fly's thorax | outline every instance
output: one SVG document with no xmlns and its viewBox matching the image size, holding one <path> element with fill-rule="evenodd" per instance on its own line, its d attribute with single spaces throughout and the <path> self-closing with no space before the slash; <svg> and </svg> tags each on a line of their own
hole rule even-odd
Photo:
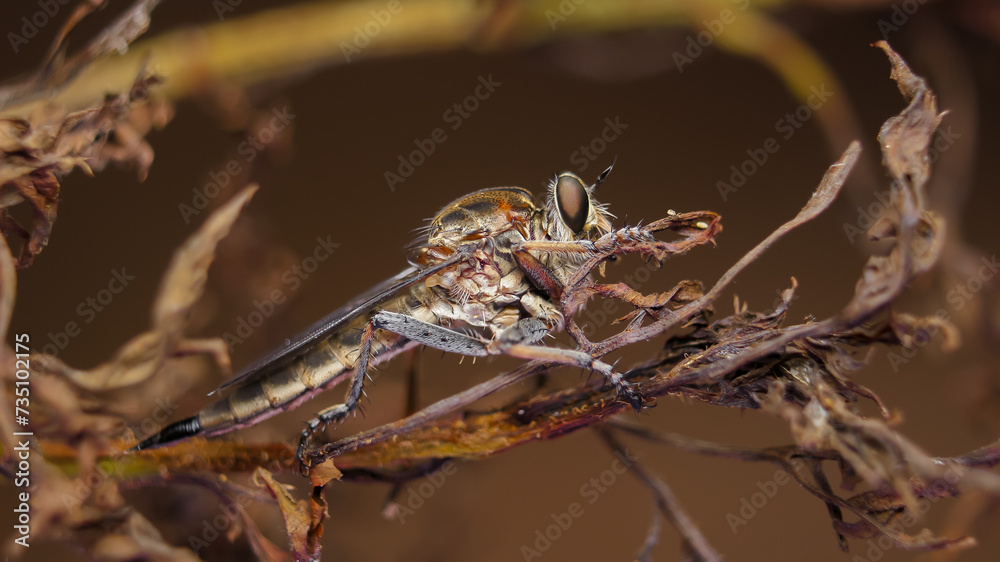
<svg viewBox="0 0 1000 562">
<path fill-rule="evenodd" d="M 530 238 L 532 227 L 539 212 L 530 192 L 520 187 L 504 187 L 481 190 L 460 198 L 442 209 L 432 221 L 429 228 L 427 244 L 448 246 L 455 250 L 461 245 L 485 238 L 491 238 L 508 231 L 517 231 L 525 238 Z"/>
<path fill-rule="evenodd" d="M 515 301 L 532 286 L 519 268 L 512 252 L 514 246 L 527 240 L 541 238 L 541 210 L 536 206 L 530 192 L 517 186 L 481 190 L 460 198 L 443 208 L 429 225 L 427 238 L 416 251 L 418 265 L 430 265 L 459 251 L 470 252 L 469 258 L 453 267 L 427 279 L 424 284 L 435 295 L 429 305 L 439 317 L 467 322 L 479 326 L 489 326 L 498 312 Z"/>
<path fill-rule="evenodd" d="M 518 266 L 511 251 L 511 246 L 523 240 L 519 233 L 509 231 L 478 243 L 467 260 L 426 280 L 424 284 L 430 295 L 430 305 L 437 316 L 482 327 L 491 326 L 502 310 L 517 302 L 533 286 Z"/>
</svg>

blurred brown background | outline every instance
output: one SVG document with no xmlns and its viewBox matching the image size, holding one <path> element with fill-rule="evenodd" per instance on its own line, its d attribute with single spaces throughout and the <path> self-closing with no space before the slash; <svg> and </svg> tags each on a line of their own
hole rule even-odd
<svg viewBox="0 0 1000 562">
<path fill-rule="evenodd" d="M 266 271 L 280 274 L 314 252 L 317 236 L 341 244 L 233 354 L 237 369 L 358 293 L 406 267 L 402 249 L 425 219 L 457 196 L 482 187 L 517 184 L 541 193 L 544 180 L 565 169 L 591 180 L 617 156 L 616 168 L 598 194 L 623 225 L 662 218 L 667 210 L 718 210 L 725 228 L 718 244 L 669 263 L 643 289 L 665 288 L 686 277 L 711 283 L 742 254 L 799 210 L 846 143 L 836 144 L 813 117 L 786 140 L 775 124 L 803 103 L 762 63 L 709 47 L 679 73 L 673 57 L 699 29 L 676 27 L 591 35 L 500 52 L 458 52 L 361 60 L 304 73 L 247 90 L 248 102 L 261 113 L 286 106 L 293 115 L 291 136 L 254 159 L 251 178 L 262 185 L 232 238 L 224 243 L 194 329 L 200 337 L 234 333 L 262 293 Z M 58 355 L 78 368 L 96 365 L 148 325 L 150 304 L 171 254 L 205 217 L 204 211 L 186 223 L 179 208 L 230 161 L 246 162 L 237 149 L 248 133 L 220 110 L 219 96 L 207 95 L 178 102 L 172 123 L 147 137 L 156 154 L 148 179 L 140 183 L 129 170 L 110 169 L 92 178 L 76 172 L 64 181 L 61 209 L 48 247 L 30 268 L 20 271 L 14 328 L 45 344 L 71 320 L 83 326 Z M 527 445 L 482 462 L 463 462 L 404 524 L 380 517 L 387 485 L 332 484 L 324 553 L 329 560 L 524 560 L 520 550 L 572 502 L 582 502 L 585 513 L 542 555 L 541 560 L 627 560 L 640 547 L 653 509 L 646 490 L 627 474 L 590 505 L 580 487 L 610 467 L 613 459 L 593 432 L 582 431 L 556 441 Z M 857 115 L 867 172 L 859 170 L 832 209 L 776 246 L 737 281 L 734 291 L 753 308 L 766 309 L 794 275 L 801 285 L 790 319 L 835 314 L 849 298 L 869 248 L 849 241 L 844 231 L 886 186 L 875 136 L 881 123 L 904 107 L 883 54 L 868 44 L 882 38 L 879 22 L 892 21 L 893 5 L 886 2 L 808 3 L 775 7 L 770 13 L 818 53 L 841 82 L 832 97 L 850 102 Z M 932 199 L 952 209 L 950 236 L 974 259 L 1000 251 L 997 226 L 998 124 L 1000 10 L 994 3 L 927 2 L 888 39 L 937 93 L 954 141 L 941 153 L 931 187 Z M 671 486 L 714 546 L 730 560 L 945 560 L 949 555 L 882 551 L 856 540 L 849 555 L 839 552 L 824 505 L 792 483 L 787 484 L 734 533 L 727 518 L 775 475 L 774 467 L 707 458 L 633 441 L 629 449 Z M 1000 385 L 997 374 L 995 303 L 988 289 L 962 310 L 949 309 L 964 335 L 962 350 L 943 355 L 936 340 L 894 373 L 883 349 L 857 378 L 905 415 L 901 431 L 934 455 L 957 455 L 994 441 L 1000 428 Z M 749 446 L 789 443 L 784 423 L 757 414 L 665 399 L 639 419 L 645 424 L 695 437 Z M 981 546 L 955 555 L 958 560 L 996 560 L 1000 551 L 996 500 L 972 497 L 937 502 L 921 525 L 947 536 L 974 534 Z M 200 489 L 144 490 L 130 496 L 169 539 L 183 545 L 221 511 Z M 448 395 L 517 364 L 506 359 L 458 365 L 458 358 L 430 351 L 420 356 L 422 404 Z M 367 416 L 340 429 L 344 432 L 397 418 L 402 412 L 406 360 L 385 367 L 369 390 Z M 943 295 L 967 278 L 954 265 L 960 250 L 951 248 L 941 272 L 912 287 L 903 307 L 926 314 L 950 306 Z M 211 3 L 166 2 L 155 11 L 150 36 L 184 26 L 217 22 Z M 304 419 L 341 397 L 338 390 L 238 437 L 248 439 L 294 439 Z M 384 174 L 440 126 L 448 136 L 404 182 L 389 190 Z M 716 186 L 771 136 L 781 148 L 725 201 Z M 158 382 L 178 406 L 174 419 L 195 413 L 221 375 L 211 381 Z M 0 45 L 0 68 L 5 78 L 32 70 L 44 54 L 49 39 L 35 39 L 17 54 Z M 135 279 L 87 324 L 78 308 L 123 269 Z M 454 131 L 443 112 L 473 93 L 481 76 L 501 83 Z M 623 123 L 623 129 L 585 169 L 574 152 L 600 138 L 608 120 Z M 278 545 L 286 544 L 275 507 L 253 507 L 263 528 Z M 250 557 L 243 537 L 235 548 L 214 543 L 201 554 L 209 560 Z M 3 30 L 39 9 L 32 1 L 3 6 Z M 82 554 L 38 543 L 24 559 L 77 558 Z M 677 559 L 678 535 L 665 524 L 656 559 Z M 226 19 L 274 8 L 281 3 L 244 0 Z M 99 28 L 123 3 L 118 2 L 77 30 L 83 38 Z M 623 355 L 623 366 L 647 357 L 661 341 Z M 634 272 L 638 262 L 625 261 L 609 270 L 612 278 Z M 552 384 L 574 384 L 582 375 L 567 369 Z M 716 306 L 721 313 L 730 310 L 732 290 Z"/>
</svg>

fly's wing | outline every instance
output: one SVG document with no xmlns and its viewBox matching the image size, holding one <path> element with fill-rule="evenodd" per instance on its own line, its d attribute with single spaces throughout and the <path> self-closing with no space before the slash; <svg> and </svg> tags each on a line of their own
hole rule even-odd
<svg viewBox="0 0 1000 562">
<path fill-rule="evenodd" d="M 340 327 L 361 314 L 371 311 L 387 300 L 397 295 L 403 290 L 464 260 L 469 255 L 465 252 L 457 252 L 442 262 L 426 268 L 410 267 L 394 277 L 378 285 L 347 304 L 334 311 L 291 339 L 285 341 L 285 345 L 260 358 L 236 376 L 208 394 L 213 395 L 232 386 L 254 380 L 293 361 L 310 350 L 314 344 L 322 341 Z"/>
</svg>

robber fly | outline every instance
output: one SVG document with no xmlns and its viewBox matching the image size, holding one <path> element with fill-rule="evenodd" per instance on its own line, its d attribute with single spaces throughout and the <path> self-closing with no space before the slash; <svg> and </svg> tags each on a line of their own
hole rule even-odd
<svg viewBox="0 0 1000 562">
<path fill-rule="evenodd" d="M 344 419 L 357 408 L 368 368 L 419 344 L 472 357 L 503 353 L 526 358 L 547 358 L 600 371 L 614 383 L 621 395 L 639 409 L 641 401 L 618 374 L 585 353 L 536 345 L 546 334 L 563 330 L 564 315 L 556 304 L 562 287 L 593 250 L 593 240 L 611 231 L 610 213 L 592 197 L 595 190 L 611 171 L 611 166 L 589 187 L 574 173 L 561 173 L 550 183 L 544 205 L 537 204 L 529 191 L 519 187 L 502 187 L 479 190 L 454 201 L 441 210 L 407 253 L 411 267 L 325 318 L 218 389 L 233 388 L 227 396 L 205 407 L 197 415 L 170 425 L 135 446 L 138 451 L 198 435 L 212 436 L 252 425 L 271 416 L 293 408 L 345 378 L 353 377 L 344 402 L 321 411 L 302 432 L 297 453 L 300 462 L 314 432 Z M 472 334 L 455 330 L 456 325 L 479 331 Z"/>
</svg>

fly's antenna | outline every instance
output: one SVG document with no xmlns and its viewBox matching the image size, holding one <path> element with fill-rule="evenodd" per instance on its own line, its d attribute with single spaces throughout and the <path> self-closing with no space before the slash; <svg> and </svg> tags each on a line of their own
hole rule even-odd
<svg viewBox="0 0 1000 562">
<path fill-rule="evenodd" d="M 611 165 L 599 175 L 597 179 L 592 188 L 595 191 L 607 177 L 610 173 L 614 167 L 617 160 L 617 156 L 615 156 Z"/>
</svg>

